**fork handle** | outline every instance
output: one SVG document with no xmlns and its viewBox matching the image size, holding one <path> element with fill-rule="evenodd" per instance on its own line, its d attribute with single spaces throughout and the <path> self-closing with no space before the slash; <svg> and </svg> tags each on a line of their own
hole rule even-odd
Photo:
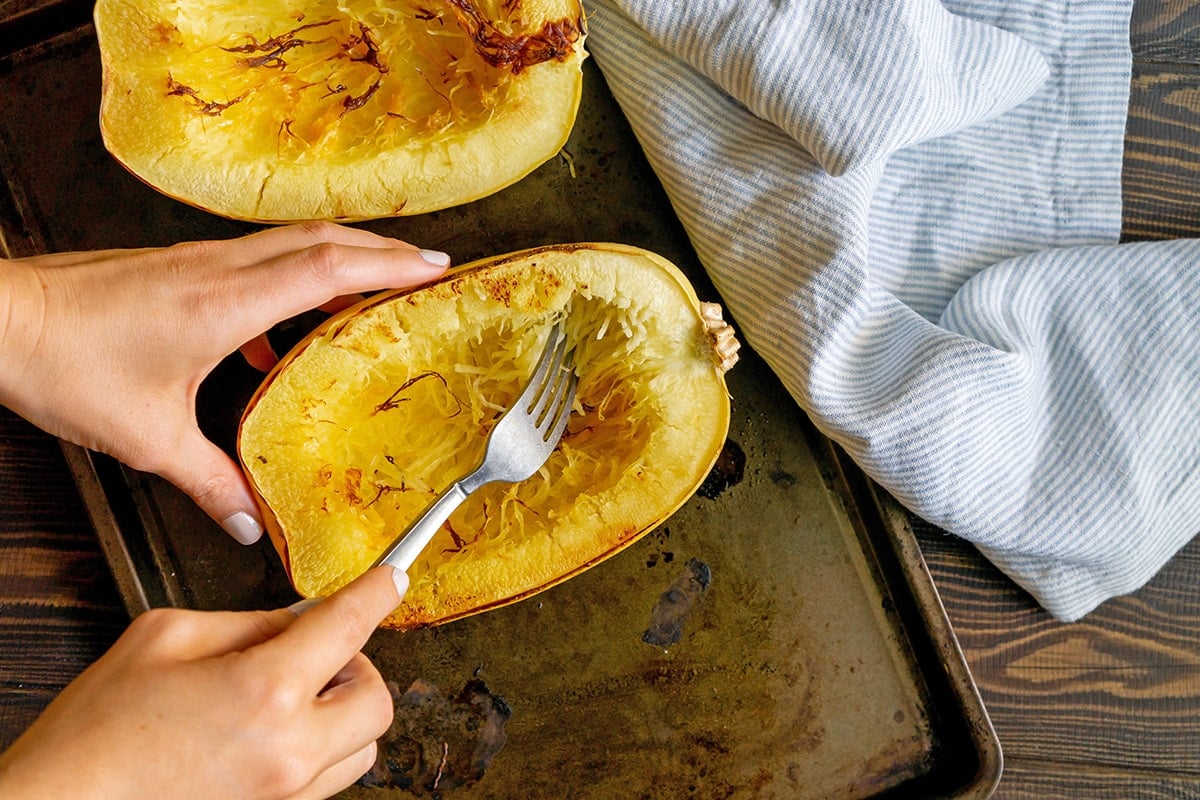
<svg viewBox="0 0 1200 800">
<path fill-rule="evenodd" d="M 440 494 L 426 509 L 383 553 L 372 565 L 374 567 L 387 564 L 406 572 L 433 538 L 442 525 L 459 505 L 465 500 L 469 493 L 462 485 L 463 481 L 457 481 Z"/>
</svg>

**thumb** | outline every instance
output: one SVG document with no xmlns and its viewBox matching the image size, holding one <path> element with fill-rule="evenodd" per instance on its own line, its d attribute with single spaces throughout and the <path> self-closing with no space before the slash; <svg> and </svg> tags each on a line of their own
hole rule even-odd
<svg viewBox="0 0 1200 800">
<path fill-rule="evenodd" d="M 408 587 L 408 576 L 402 571 L 386 565 L 368 570 L 351 582 L 318 603 L 309 605 L 303 614 L 278 635 L 263 644 L 263 651 L 273 653 L 316 691 L 327 685 L 364 645 L 380 624 L 400 603 Z"/>
<path fill-rule="evenodd" d="M 222 450 L 194 429 L 192 434 L 179 444 L 173 460 L 158 473 L 187 494 L 234 539 L 245 545 L 253 544 L 261 538 L 263 526 L 259 510 L 248 482 L 240 466 Z"/>
</svg>

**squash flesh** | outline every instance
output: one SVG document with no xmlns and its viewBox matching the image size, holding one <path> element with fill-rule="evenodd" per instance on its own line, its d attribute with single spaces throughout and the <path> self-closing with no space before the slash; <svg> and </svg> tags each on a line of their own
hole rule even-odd
<svg viewBox="0 0 1200 800">
<path fill-rule="evenodd" d="M 314 0 L 297 4 L 275 0 L 175 2 L 168 0 L 99 0 L 95 16 L 105 75 L 100 123 L 109 151 L 136 174 L 169 195 L 230 217 L 279 222 L 312 219 L 359 219 L 429 211 L 484 196 L 517 180 L 558 151 L 572 126 L 579 100 L 584 32 L 578 0 L 529 0 L 514 4 L 493 0 Z"/>
<path fill-rule="evenodd" d="M 487 266 L 467 267 L 446 281 L 419 291 L 376 299 L 333 320 L 286 359 L 248 409 L 239 438 L 241 455 L 297 590 L 304 596 L 324 596 L 362 572 L 435 495 L 477 463 L 494 420 L 519 395 L 553 318 L 570 307 L 568 335 L 578 342 L 580 388 L 566 435 L 539 474 L 523 483 L 487 485 L 465 501 L 410 570 L 410 595 L 387 624 L 401 628 L 435 624 L 513 601 L 553 585 L 624 548 L 664 519 L 695 491 L 719 453 L 728 425 L 728 399 L 690 289 L 671 265 L 647 253 L 612 244 L 574 249 L 547 249 Z"/>
</svg>

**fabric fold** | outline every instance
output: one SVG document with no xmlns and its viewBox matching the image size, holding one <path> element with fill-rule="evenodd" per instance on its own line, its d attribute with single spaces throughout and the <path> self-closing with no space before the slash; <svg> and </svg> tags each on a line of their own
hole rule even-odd
<svg viewBox="0 0 1200 800">
<path fill-rule="evenodd" d="M 994 116 L 1027 99 L 1049 75 L 1048 67 L 1038 50 L 1005 30 L 950 13 L 938 0 L 857 0 L 832 3 L 815 0 L 743 3 L 736 0 L 711 0 L 689 4 L 684 15 L 677 4 L 619 0 L 614 4 L 665 51 L 679 57 L 757 115 L 785 131 L 831 175 L 840 175 L 860 164 L 882 160 L 896 150 Z"/>
<path fill-rule="evenodd" d="M 1120 171 L 1130 66 L 1127 0 L 1099 0 L 1083 5 L 1039 0 L 825 4 L 703 1 L 603 0 L 593 3 L 589 46 L 742 334 L 822 430 L 843 445 L 865 470 L 918 515 L 973 542 L 1059 619 L 1077 619 L 1107 598 L 1137 588 L 1200 528 L 1200 453 L 1193 400 L 1200 389 L 1200 346 L 1193 321 L 1200 312 L 1196 241 L 1116 246 L 1120 225 Z M 973 85 L 939 82 L 951 65 Z M 913 110 L 913 119 L 895 119 L 900 108 Z"/>
</svg>

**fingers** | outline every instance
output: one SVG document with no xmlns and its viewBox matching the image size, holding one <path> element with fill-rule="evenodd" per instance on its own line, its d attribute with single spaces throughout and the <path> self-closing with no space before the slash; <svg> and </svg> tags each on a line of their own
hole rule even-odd
<svg viewBox="0 0 1200 800">
<path fill-rule="evenodd" d="M 368 573 L 296 618 L 287 609 L 280 612 L 294 618 L 287 630 L 302 626 L 305 636 L 290 636 L 286 641 L 264 645 L 258 652 L 268 651 L 268 663 L 277 663 L 279 654 L 294 654 L 284 663 L 290 678 L 303 671 L 300 692 L 313 693 L 318 681 L 324 681 L 312 701 L 312 713 L 305 726 L 310 731 L 305 740 L 318 745 L 307 757 L 308 764 L 320 765 L 321 773 L 297 797 L 325 798 L 355 782 L 374 765 L 376 740 L 391 727 L 395 703 L 381 675 L 367 657 L 358 651 L 383 617 L 398 603 L 407 585 L 407 576 L 389 567 L 382 567 Z M 307 639 L 312 635 L 324 642 L 344 642 L 355 650 L 347 658 L 333 654 L 335 650 L 312 645 Z M 351 600 L 358 604 L 357 613 L 347 613 Z M 329 675 L 329 665 L 342 661 L 342 665 Z"/>
<path fill-rule="evenodd" d="M 403 241 L 378 235 L 362 229 L 325 222 L 314 222 L 268 228 L 236 239 L 225 240 L 220 244 L 229 249 L 234 264 L 247 265 L 272 259 L 325 243 L 363 248 L 386 249 L 401 248 L 415 252 L 418 248 Z"/>
<path fill-rule="evenodd" d="M 268 656 L 291 665 L 300 681 L 314 693 L 321 691 L 355 656 L 378 626 L 399 604 L 408 583 L 406 573 L 387 566 L 383 566 L 368 571 L 345 587 L 309 609 L 278 636 L 261 646 Z"/>
<path fill-rule="evenodd" d="M 339 244 L 321 243 L 301 250 L 291 251 L 236 271 L 228 277 L 227 294 L 245 309 L 242 317 L 251 327 L 246 333 L 247 338 L 282 320 L 334 301 L 339 297 L 356 293 L 422 285 L 443 276 L 449 258 L 430 261 L 418 250 L 406 247 L 387 248 L 350 246 Z"/>
<path fill-rule="evenodd" d="M 377 743 L 373 740 L 353 754 L 327 769 L 302 791 L 292 796 L 289 800 L 323 800 L 330 797 L 353 784 L 374 766 L 377 756 Z"/>
<path fill-rule="evenodd" d="M 323 688 L 304 687 L 297 674 L 314 653 L 272 646 L 289 628 L 317 617 L 320 606 L 300 619 L 283 609 L 266 612 L 201 612 L 158 608 L 139 616 L 108 654 L 75 683 L 55 702 L 91 695 L 82 710 L 93 705 L 100 710 L 63 739 L 69 753 L 76 740 L 103 725 L 100 750 L 111 743 L 123 754 L 112 764 L 144 774 L 146 770 L 170 773 L 170 764 L 137 763 L 137 754 L 167 753 L 196 767 L 198 787 L 222 794 L 223 780 L 245 787 L 247 794 L 306 798 L 325 798 L 353 783 L 373 766 L 375 755 L 374 741 L 389 729 L 395 705 L 380 673 L 360 651 L 351 654 Z M 347 595 L 391 594 L 388 606 L 398 595 L 388 567 L 349 588 Z M 336 594 L 327 601 L 331 607 L 342 602 Z M 96 734 L 92 733 L 91 750 L 96 749 Z"/>
<path fill-rule="evenodd" d="M 258 370 L 265 373 L 273 369 L 280 359 L 268 339 L 267 334 L 263 333 L 248 341 L 238 348 L 249 365 Z M 362 301 L 365 296 L 361 294 L 356 293 L 337 296 L 319 306 L 319 310 L 332 315 L 351 307 Z"/>
<path fill-rule="evenodd" d="M 262 536 L 263 528 L 260 512 L 243 471 L 234 461 L 197 429 L 193 429 L 183 442 L 179 442 L 166 463 L 157 470 L 162 477 L 170 481 L 187 494 L 234 539 L 245 545 L 253 544 Z"/>
<path fill-rule="evenodd" d="M 269 372 L 278 362 L 278 357 L 270 343 L 266 333 L 259 335 L 243 344 L 239 349 L 249 365 L 262 372 Z"/>
<path fill-rule="evenodd" d="M 295 620 L 295 616 L 282 609 L 266 611 L 219 612 L 229 618 L 207 637 L 207 643 L 213 656 L 228 652 L 240 652 L 268 641 L 283 632 Z"/>
<path fill-rule="evenodd" d="M 257 263 L 230 271 L 222 275 L 202 312 L 210 317 L 220 313 L 223 325 L 219 333 L 222 342 L 222 357 L 247 341 L 255 338 L 275 324 L 311 309 L 339 302 L 338 298 L 359 293 L 421 285 L 436 280 L 444 274 L 449 258 L 443 254 L 434 256 L 406 245 L 402 247 L 363 247 L 324 242 L 299 250 L 289 251 Z"/>
<path fill-rule="evenodd" d="M 379 249 L 397 249 L 415 253 L 423 253 L 445 267 L 450 260 L 437 251 L 424 251 L 406 242 L 360 229 L 327 222 L 312 222 L 285 226 L 275 226 L 238 238 L 200 242 L 186 242 L 171 248 L 137 248 L 94 251 L 73 251 L 34 256 L 15 260 L 45 267 L 56 267 L 118 259 L 127 259 L 132 256 L 174 251 L 184 260 L 199 257 L 237 267 L 251 265 L 322 245 L 339 245 L 356 248 Z"/>
<path fill-rule="evenodd" d="M 357 733 L 364 733 L 373 739 L 383 734 L 391 723 L 394 710 L 392 698 L 382 677 L 367 657 L 357 652 L 317 697 L 316 711 L 320 728 L 333 733 L 337 741 L 350 742 Z M 331 758 L 339 760 L 361 746 L 361 742 L 342 752 L 332 753 Z"/>
<path fill-rule="evenodd" d="M 384 734 L 390 727 L 394 713 L 394 701 L 381 675 L 364 655 L 356 653 L 349 663 L 342 668 L 328 687 L 316 698 L 312 723 L 326 743 L 319 755 L 314 756 L 329 764 L 319 781 L 354 781 L 371 767 L 373 759 L 364 764 L 357 761 L 356 756 L 365 758 L 363 748 Z M 352 766 L 347 766 L 347 759 L 351 760 Z"/>
<path fill-rule="evenodd" d="M 153 609 L 138 616 L 130 626 L 132 647 L 142 653 L 154 653 L 173 660 L 195 660 L 243 651 L 272 639 L 288 627 L 296 617 L 284 610 L 235 612 L 202 612 L 171 608 Z M 122 647 L 130 646 L 119 640 L 118 645 Z"/>
<path fill-rule="evenodd" d="M 365 299 L 364 295 L 356 293 L 352 294 L 341 295 L 320 306 L 320 310 L 332 315 L 351 307 Z"/>
</svg>

